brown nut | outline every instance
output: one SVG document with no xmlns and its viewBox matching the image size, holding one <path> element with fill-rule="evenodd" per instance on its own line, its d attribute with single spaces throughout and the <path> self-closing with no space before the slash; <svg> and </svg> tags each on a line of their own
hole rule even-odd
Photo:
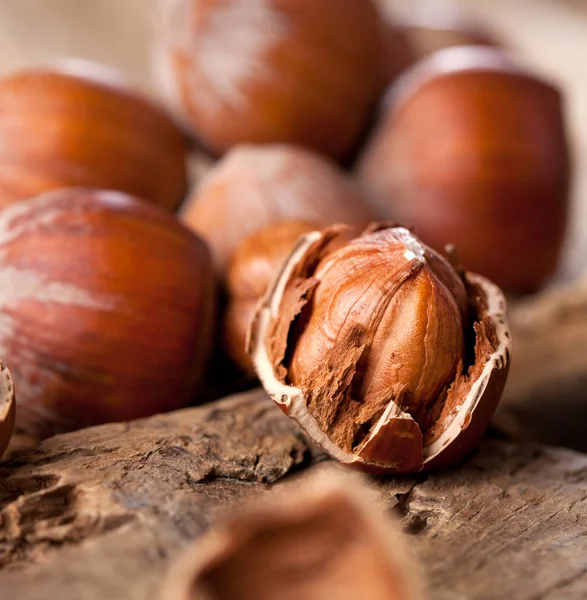
<svg viewBox="0 0 587 600">
<path fill-rule="evenodd" d="M 567 220 L 570 161 L 560 93 L 556 88 L 519 67 L 508 54 L 496 49 L 468 47 L 442 50 L 404 74 L 392 89 L 383 118 L 359 163 L 358 174 L 386 219 L 393 219 L 414 228 L 426 243 L 440 251 L 447 243 L 455 243 L 465 267 L 491 279 L 508 291 L 522 293 L 533 291 L 543 284 L 556 268 Z"/>
<path fill-rule="evenodd" d="M 309 150 L 289 145 L 251 146 L 246 145 L 235 148 L 211 170 L 182 209 L 181 217 L 185 224 L 196 232 L 208 242 L 219 273 L 223 276 L 229 258 L 244 239 L 266 226 L 288 220 L 306 220 L 321 226 L 341 222 L 361 228 L 373 220 L 373 212 L 359 186 L 331 161 Z"/>
<path fill-rule="evenodd" d="M 459 460 L 477 443 L 489 422 L 504 387 L 510 360 L 510 339 L 505 314 L 505 300 L 500 290 L 483 277 L 469 273 L 462 276 L 445 260 L 402 227 L 374 228 L 335 251 L 322 255 L 334 233 L 312 232 L 300 240 L 261 303 L 251 326 L 249 351 L 258 375 L 265 389 L 286 414 L 295 419 L 311 438 L 336 459 L 369 471 L 400 473 L 445 466 Z"/>
<path fill-rule="evenodd" d="M 58 188 L 77 186 L 88 186 L 119 190 L 145 199 L 168 209 L 176 209 L 185 194 L 187 144 L 183 133 L 163 110 L 126 86 L 120 77 L 105 67 L 84 61 L 68 60 L 52 66 L 27 69 L 0 79 L 0 207 Z"/>
<path fill-rule="evenodd" d="M 164 584 L 160 600 L 348 600 L 415 600 L 422 597 L 421 576 L 404 538 L 374 500 L 369 497 L 372 490 L 345 477 L 330 474 L 311 478 L 298 485 L 279 490 L 271 500 L 261 500 L 198 540 L 172 567 Z"/>
<path fill-rule="evenodd" d="M 0 458 L 8 446 L 14 429 L 15 419 L 15 412 L 16 404 L 14 386 L 11 374 L 0 359 Z"/>
<path fill-rule="evenodd" d="M 337 159 L 347 158 L 365 131 L 385 85 L 382 47 L 381 20 L 371 0 L 203 0 L 168 0 L 161 3 L 160 28 L 156 53 L 156 67 L 162 85 L 197 137 L 208 150 L 218 156 L 240 143 L 296 143 L 322 152 Z"/>
<path fill-rule="evenodd" d="M 79 188 L 73 188 L 51 192 L 6 208 L 0 214 L 0 354 L 10 357 L 12 374 L 19 395 L 18 424 L 24 430 L 42 436 L 104 422 L 128 420 L 187 406 L 191 401 L 211 347 L 215 297 L 211 260 L 204 243 L 161 208 L 121 193 Z"/>
<path fill-rule="evenodd" d="M 245 350 L 245 344 L 248 327 L 258 301 L 263 296 L 280 267 L 289 254 L 295 243 L 303 234 L 316 229 L 312 223 L 301 221 L 285 221 L 265 228 L 245 239 L 233 255 L 228 266 L 225 282 L 228 300 L 223 322 L 223 345 L 228 355 L 246 375 L 254 376 L 255 372 L 249 357 Z"/>
</svg>

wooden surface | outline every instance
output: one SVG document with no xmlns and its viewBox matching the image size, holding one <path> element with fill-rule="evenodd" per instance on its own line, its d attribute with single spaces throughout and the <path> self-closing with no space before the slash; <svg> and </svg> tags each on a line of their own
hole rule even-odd
<svg viewBox="0 0 587 600">
<path fill-rule="evenodd" d="M 0 562 L 0 587 L 3 597 L 19 599 L 58 598 L 65 600 L 156 600 L 168 564 L 218 517 L 258 494 L 265 494 L 283 481 L 296 485 L 321 469 L 341 469 L 312 451 L 299 432 L 261 390 L 216 403 L 126 425 L 112 424 L 49 439 L 26 459 L 0 469 Z M 383 505 L 399 517 L 423 567 L 434 599 L 451 600 L 456 598 L 569 600 L 583 598 L 587 584 L 587 553 L 584 546 L 587 529 L 587 456 L 567 450 L 488 439 L 477 454 L 463 466 L 440 474 L 398 478 L 371 478 L 368 483 L 377 493 Z"/>
</svg>

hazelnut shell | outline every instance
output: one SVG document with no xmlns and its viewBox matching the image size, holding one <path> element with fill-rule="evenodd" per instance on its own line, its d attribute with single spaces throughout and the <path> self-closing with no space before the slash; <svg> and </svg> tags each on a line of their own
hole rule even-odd
<svg viewBox="0 0 587 600">
<path fill-rule="evenodd" d="M 374 219 L 374 213 L 360 187 L 330 160 L 312 151 L 292 145 L 279 144 L 264 146 L 243 145 L 233 149 L 209 171 L 199 187 L 193 192 L 181 211 L 181 220 L 209 244 L 219 274 L 224 275 L 229 259 L 246 238 L 267 226 L 289 220 L 305 220 L 324 227 L 339 222 L 363 228 Z"/>
<path fill-rule="evenodd" d="M 440 251 L 447 243 L 454 243 L 466 268 L 482 274 L 507 291 L 521 293 L 534 291 L 542 285 L 556 268 L 567 222 L 570 170 L 569 148 L 565 129 L 562 98 L 559 90 L 521 67 L 506 53 L 495 48 L 461 47 L 439 51 L 404 73 L 390 89 L 381 120 L 358 163 L 358 176 L 385 218 L 396 220 L 415 229 L 424 242 Z"/>
<path fill-rule="evenodd" d="M 248 350 L 261 383 L 269 395 L 286 414 L 295 420 L 308 435 L 329 454 L 341 462 L 374 473 L 405 473 L 447 466 L 463 458 L 477 443 L 488 425 L 501 396 L 507 377 L 511 355 L 511 340 L 506 317 L 506 301 L 500 289 L 484 277 L 471 273 L 465 273 L 466 285 L 475 292 L 479 312 L 475 320 L 485 319 L 494 327 L 496 344 L 491 353 L 476 353 L 474 365 L 468 371 L 469 382 L 464 388 L 466 393 L 447 417 L 441 435 L 428 446 L 424 446 L 422 434 L 415 421 L 404 413 L 395 415 L 387 409 L 380 421 L 377 439 L 373 435 L 374 447 L 364 447 L 360 454 L 344 450 L 330 440 L 307 409 L 303 389 L 282 382 L 277 373 L 270 351 L 272 325 L 279 314 L 287 285 L 300 272 L 311 278 L 311 265 L 326 245 L 330 243 L 334 233 L 326 231 L 309 233 L 299 240 L 258 307 L 250 328 Z M 389 409 L 393 409 L 394 404 L 390 402 Z"/>
<path fill-rule="evenodd" d="M 294 143 L 314 149 L 340 160 L 347 157 L 363 134 L 385 86 L 382 25 L 378 12 L 372 0 L 230 0 L 174 0 L 161 3 L 155 60 L 156 73 L 171 102 L 177 107 L 199 141 L 213 154 L 220 155 L 238 144 Z"/>
<path fill-rule="evenodd" d="M 186 192 L 187 174 L 186 168 L 187 144 L 184 135 L 162 108 L 128 88 L 115 72 L 111 73 L 107 68 L 84 61 L 64 61 L 52 66 L 27 69 L 0 79 L 0 207 L 58 188 L 80 186 L 88 186 L 123 191 L 169 209 L 176 209 Z"/>
<path fill-rule="evenodd" d="M 316 229 L 313 225 L 305 221 L 285 221 L 265 228 L 245 239 L 235 252 L 229 262 L 225 280 L 225 285 L 228 298 L 223 317 L 222 339 L 224 348 L 228 355 L 247 376 L 255 376 L 250 358 L 245 351 L 245 344 L 248 327 L 258 301 L 265 292 L 296 241 L 303 234 Z"/>
<path fill-rule="evenodd" d="M 8 446 L 14 429 L 16 408 L 15 391 L 11 373 L 0 359 L 0 458 Z"/>
<path fill-rule="evenodd" d="M 105 422 L 129 420 L 184 407 L 191 402 L 211 347 L 215 294 L 211 260 L 204 243 L 163 209 L 121 193 L 80 188 L 54 191 L 4 209 L 0 214 L 0 353 L 10 358 L 12 374 L 19 394 L 18 425 L 27 432 L 43 436 Z"/>
<path fill-rule="evenodd" d="M 348 600 L 358 598 L 365 600 L 417 600 L 423 597 L 422 575 L 404 536 L 381 508 L 369 488 L 348 475 L 321 473 L 284 488 L 233 515 L 206 534 L 187 550 L 171 568 L 164 583 L 160 600 L 192 600 L 203 598 L 215 599 L 268 600 L 303 598 L 310 600 Z"/>
</svg>

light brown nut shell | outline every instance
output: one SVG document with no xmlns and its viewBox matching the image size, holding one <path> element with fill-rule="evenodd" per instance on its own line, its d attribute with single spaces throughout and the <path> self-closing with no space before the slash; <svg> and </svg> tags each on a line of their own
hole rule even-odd
<svg viewBox="0 0 587 600">
<path fill-rule="evenodd" d="M 354 481 L 355 477 L 322 473 L 299 484 L 286 486 L 270 497 L 242 511 L 196 542 L 172 567 L 164 583 L 161 600 L 291 600 L 301 598 L 308 600 L 416 600 L 422 597 L 422 579 L 405 539 L 371 496 L 369 488 Z"/>
<path fill-rule="evenodd" d="M 0 359 L 0 455 L 1 457 L 8 445 L 14 429 L 16 406 L 14 385 L 12 379 L 11 373 Z"/>
<path fill-rule="evenodd" d="M 273 363 L 270 349 L 272 325 L 278 314 L 288 282 L 303 269 L 307 262 L 330 242 L 334 232 L 312 232 L 300 239 L 260 304 L 251 324 L 247 350 L 250 354 L 261 383 L 271 397 L 285 413 L 296 421 L 309 436 L 329 454 L 341 462 L 373 473 L 405 473 L 447 466 L 461 459 L 476 445 L 489 423 L 503 391 L 511 359 L 511 340 L 506 315 L 506 301 L 500 289 L 481 275 L 465 273 L 465 280 L 470 290 L 474 290 L 479 318 L 475 320 L 480 328 L 482 320 L 493 328 L 495 344 L 491 352 L 477 352 L 476 361 L 467 374 L 453 384 L 462 394 L 454 404 L 454 408 L 441 415 L 444 420 L 439 437 L 426 446 L 416 423 L 406 413 L 385 415 L 389 419 L 383 426 L 389 428 L 382 437 L 384 441 L 377 450 L 377 454 L 386 453 L 386 460 L 375 460 L 365 457 L 365 446 L 358 452 L 349 452 L 334 444 L 322 430 L 308 410 L 302 389 L 282 382 Z"/>
</svg>

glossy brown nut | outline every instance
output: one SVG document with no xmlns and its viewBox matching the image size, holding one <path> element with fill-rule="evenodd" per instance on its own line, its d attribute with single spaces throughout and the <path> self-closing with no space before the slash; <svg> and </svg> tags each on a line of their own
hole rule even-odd
<svg viewBox="0 0 587 600">
<path fill-rule="evenodd" d="M 251 327 L 249 351 L 262 385 L 284 412 L 297 421 L 307 434 L 334 458 L 367 471 L 379 473 L 405 473 L 448 465 L 462 458 L 479 441 L 500 398 L 509 368 L 511 342 L 506 320 L 504 296 L 498 288 L 480 275 L 458 273 L 447 261 L 402 227 L 375 228 L 332 252 L 323 253 L 333 234 L 329 232 L 312 232 L 300 240 L 258 308 Z"/>
<path fill-rule="evenodd" d="M 245 351 L 245 344 L 248 327 L 258 301 L 264 294 L 297 240 L 305 233 L 317 229 L 308 221 L 299 221 L 287 221 L 269 226 L 250 236 L 239 246 L 229 262 L 225 282 L 228 300 L 223 320 L 223 345 L 228 355 L 246 374 L 254 376 L 254 369 L 248 355 Z"/>
<path fill-rule="evenodd" d="M 11 374 L 0 359 L 0 458 L 9 444 L 14 428 L 16 407 L 15 392 Z"/>
<path fill-rule="evenodd" d="M 110 421 L 123 421 L 184 407 L 191 401 L 210 350 L 214 307 L 214 283 L 210 256 L 204 244 L 163 209 L 121 193 L 78 188 L 51 192 L 9 207 L 0 213 L 0 353 L 10 357 L 14 382 L 19 395 L 18 426 L 32 433 L 44 435 Z"/>
<path fill-rule="evenodd" d="M 466 268 L 487 276 L 509 292 L 529 292 L 539 287 L 555 271 L 567 219 L 570 163 L 561 96 L 557 89 L 518 67 L 507 54 L 495 49 L 470 47 L 445 50 L 414 67 L 392 88 L 383 117 L 359 164 L 358 175 L 387 217 L 413 227 L 425 242 L 439 250 L 449 243 L 454 243 Z"/>
<path fill-rule="evenodd" d="M 359 485 L 350 477 L 330 474 L 312 477 L 278 492 L 269 500 L 265 499 L 230 516 L 228 520 L 198 540 L 171 568 L 164 583 L 160 600 L 291 600 L 303 598 L 309 600 L 413 600 L 423 598 L 422 576 L 404 537 L 377 503 L 370 498 L 371 491 L 367 486 Z"/>
<path fill-rule="evenodd" d="M 186 188 L 186 165 L 187 147 L 184 135 L 162 109 L 125 86 L 117 75 L 104 67 L 83 61 L 65 61 L 53 67 L 42 67 L 21 71 L 0 80 L 0 207 L 58 188 L 78 186 L 89 186 L 122 191 L 145 199 L 168 209 L 176 209 L 183 198 Z"/>
<path fill-rule="evenodd" d="M 218 156 L 240 143 L 294 143 L 318 150 L 337 159 L 347 157 L 363 134 L 385 85 L 382 46 L 381 21 L 372 0 L 230 0 L 169 0 L 162 3 L 156 65 L 162 85 L 197 137 L 207 149 Z"/>
<path fill-rule="evenodd" d="M 363 228 L 374 218 L 373 209 L 369 206 L 365 195 L 356 183 L 328 159 L 308 150 L 295 146 L 278 144 L 266 146 L 241 146 L 234 149 L 212 169 L 182 208 L 181 217 L 184 223 L 208 242 L 219 273 L 224 277 L 228 260 L 245 238 L 266 226 L 289 220 L 305 220 L 321 226 L 341 222 Z"/>
</svg>

